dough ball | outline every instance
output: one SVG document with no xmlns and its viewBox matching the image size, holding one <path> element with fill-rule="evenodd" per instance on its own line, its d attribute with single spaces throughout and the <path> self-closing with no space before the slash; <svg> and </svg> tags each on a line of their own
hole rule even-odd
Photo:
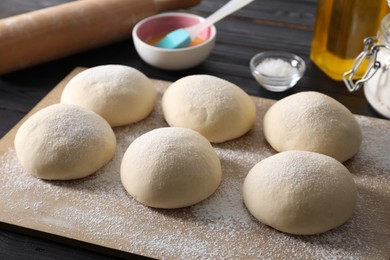
<svg viewBox="0 0 390 260">
<path fill-rule="evenodd" d="M 303 150 L 321 153 L 332 157 L 342 162 L 344 162 L 358 152 L 362 141 L 362 135 L 361 130 L 354 116 L 348 109 L 338 102 L 330 97 L 317 92 L 302 92 L 287 97 L 277 102 L 266 112 L 263 123 L 264 133 L 265 138 L 274 149 L 279 152 L 290 150 Z"/>
<path fill-rule="evenodd" d="M 113 127 L 129 124 L 143 119 L 149 115 L 152 111 L 156 101 L 157 93 L 151 81 L 141 72 L 131 67 L 120 65 L 102 65 L 85 70 L 73 77 L 65 87 L 61 97 L 61 103 L 71 104 L 81 106 L 90 109 L 104 118 Z"/>
<path fill-rule="evenodd" d="M 116 146 L 116 138 L 110 126 L 105 120 L 95 113 L 91 111 L 77 106 L 65 104 L 56 104 L 45 108 L 34 114 L 24 122 L 18 130 L 15 139 L 15 148 L 17 156 L 22 166 L 30 173 L 38 178 L 50 180 L 65 180 L 82 178 L 93 173 L 103 166 L 113 157 Z"/>
<path fill-rule="evenodd" d="M 251 214 L 257 219 L 263 223 L 286 233 L 307 235 L 321 233 L 340 226 L 351 217 L 356 204 L 357 194 L 355 183 L 349 171 L 338 161 L 326 155 L 305 151 L 286 151 L 264 159 L 253 167 L 248 174 L 244 182 L 243 189 L 244 202 Z"/>
<path fill-rule="evenodd" d="M 165 92 L 162 99 L 162 107 L 165 119 L 170 126 L 189 128 L 199 132 L 211 142 L 218 143 L 226 141 L 242 136 L 251 129 L 255 121 L 256 115 L 256 108 L 253 100 L 241 89 L 237 86 L 225 80 L 213 76 L 205 75 L 194 75 L 182 78 L 172 84 Z"/>
<path fill-rule="evenodd" d="M 123 158 L 121 166 L 121 180 L 124 187 L 130 195 L 143 204 L 151 207 L 162 208 L 177 208 L 189 206 L 197 203 L 205 199 L 215 192 L 221 181 L 221 167 L 219 159 L 216 153 L 207 139 L 191 129 L 170 127 L 153 130 L 144 134 L 135 140 L 128 148 Z"/>
</svg>

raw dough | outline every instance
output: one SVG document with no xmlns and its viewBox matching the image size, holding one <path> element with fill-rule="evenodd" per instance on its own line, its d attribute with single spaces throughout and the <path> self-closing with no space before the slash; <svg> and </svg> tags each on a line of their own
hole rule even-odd
<svg viewBox="0 0 390 260">
<path fill-rule="evenodd" d="M 361 130 L 354 116 L 348 109 L 338 102 L 330 97 L 317 92 L 302 92 L 287 97 L 277 102 L 266 112 L 263 123 L 264 133 L 266 139 L 273 148 L 278 151 L 297 150 L 306 150 L 321 153 L 332 157 L 342 162 L 344 162 L 358 152 L 362 141 L 362 137 Z"/>
<path fill-rule="evenodd" d="M 211 142 L 218 143 L 226 141 L 242 136 L 251 129 L 255 121 L 256 115 L 256 108 L 254 102 L 244 91 L 234 84 L 222 79 L 213 76 L 205 75 L 195 75 L 182 78 L 172 84 L 165 92 L 162 99 L 162 107 L 165 119 L 170 126 L 183 127 L 189 128 L 199 132 Z"/>
<path fill-rule="evenodd" d="M 18 130 L 15 139 L 15 148 L 17 156 L 22 166 L 30 173 L 39 178 L 51 180 L 65 180 L 82 178 L 93 173 L 103 166 L 113 157 L 116 146 L 116 139 L 114 133 L 109 125 L 102 117 L 91 111 L 77 106 L 65 104 L 56 104 L 45 108 L 34 114 L 23 123 Z"/>
<path fill-rule="evenodd" d="M 135 140 L 128 148 L 123 158 L 121 166 L 121 177 L 122 183 L 126 190 L 131 195 L 138 201 L 150 207 L 163 208 L 177 208 L 189 206 L 197 203 L 212 195 L 219 185 L 221 180 L 221 167 L 219 159 L 216 153 L 207 139 L 195 131 L 185 128 L 167 127 L 153 130 L 144 134 Z"/>
<path fill-rule="evenodd" d="M 356 186 L 350 173 L 340 162 L 328 156 L 317 153 L 305 151 L 287 151 L 268 157 L 257 164 L 251 169 L 244 182 L 243 189 L 244 202 L 253 216 L 263 223 L 281 231 L 294 234 L 317 234 L 338 227 L 350 218 L 355 207 L 357 196 Z"/>
<path fill-rule="evenodd" d="M 61 97 L 61 103 L 74 104 L 90 109 L 106 119 L 112 127 L 129 124 L 143 119 L 149 115 L 153 109 L 156 101 L 157 93 L 151 81 L 141 72 L 131 67 L 120 65 L 103 65 L 88 69 L 80 73 L 70 80 L 68 84 L 66 85 Z"/>
</svg>

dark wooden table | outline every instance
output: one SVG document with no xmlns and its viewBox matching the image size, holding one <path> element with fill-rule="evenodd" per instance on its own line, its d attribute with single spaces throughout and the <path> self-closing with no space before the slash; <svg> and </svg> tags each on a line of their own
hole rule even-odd
<svg viewBox="0 0 390 260">
<path fill-rule="evenodd" d="M 238 85 L 251 95 L 274 99 L 280 99 L 293 93 L 308 90 L 315 90 L 329 95 L 341 102 L 354 113 L 381 118 L 368 104 L 362 91 L 349 93 L 343 83 L 331 80 L 312 63 L 309 58 L 312 34 L 317 4 L 317 0 L 257 0 L 251 5 L 218 23 L 217 27 L 218 33 L 216 46 L 208 59 L 198 67 L 180 72 L 170 72 L 156 69 L 144 63 L 138 56 L 130 38 L 103 47 L 30 68 L 0 76 L 0 137 L 4 136 L 18 121 L 64 77 L 77 66 L 90 67 L 103 64 L 123 64 L 137 68 L 151 78 L 173 81 L 190 74 L 210 74 L 226 79 Z M 0 259 L 94 259 L 133 258 L 134 256 L 112 250 L 70 240 L 0 223 Z M 299 55 L 306 61 L 307 71 L 296 87 L 282 93 L 272 93 L 260 87 L 251 75 L 249 68 L 249 60 L 254 54 L 266 50 L 280 50 L 289 51 Z M 71 0 L 0 0 L 0 18 L 6 17 L 70 1 Z M 206 16 L 226 2 L 225 0 L 203 0 L 201 4 L 187 11 Z"/>
</svg>

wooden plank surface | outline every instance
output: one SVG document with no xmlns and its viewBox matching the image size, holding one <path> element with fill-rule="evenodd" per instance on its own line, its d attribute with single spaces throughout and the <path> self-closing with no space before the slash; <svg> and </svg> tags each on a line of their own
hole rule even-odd
<svg viewBox="0 0 390 260">
<path fill-rule="evenodd" d="M 13 140 L 17 127 L 13 128 L 0 142 L 0 195 L 3 205 L 0 214 L 0 221 L 105 247 L 155 258 L 179 259 L 214 258 L 300 258 L 319 258 L 386 259 L 390 254 L 390 164 L 386 157 L 390 151 L 390 141 L 384 137 L 390 130 L 390 121 L 361 116 L 356 116 L 363 131 L 364 141 L 359 153 L 345 164 L 352 173 L 358 188 L 358 205 L 351 219 L 340 227 L 325 233 L 313 236 L 297 236 L 281 233 L 256 221 L 245 208 L 242 202 L 242 183 L 249 169 L 260 160 L 276 153 L 266 142 L 262 134 L 262 119 L 265 112 L 275 101 L 253 97 L 257 107 L 257 119 L 254 127 L 247 135 L 232 141 L 213 145 L 221 160 L 223 172 L 223 181 L 216 193 L 206 200 L 194 206 L 175 210 L 157 210 L 143 206 L 130 197 L 122 187 L 119 178 L 119 170 L 120 161 L 129 143 L 143 133 L 152 129 L 167 126 L 163 118 L 160 106 L 161 95 L 170 82 L 155 80 L 154 84 L 158 90 L 159 98 L 153 113 L 143 121 L 128 126 L 115 128 L 118 144 L 117 152 L 112 161 L 100 171 L 85 179 L 67 182 L 43 181 L 35 178 L 26 173 L 19 164 L 13 148 Z M 48 105 L 59 102 L 59 97 L 66 82 L 81 70 L 76 69 L 48 94 L 27 116 Z"/>
</svg>

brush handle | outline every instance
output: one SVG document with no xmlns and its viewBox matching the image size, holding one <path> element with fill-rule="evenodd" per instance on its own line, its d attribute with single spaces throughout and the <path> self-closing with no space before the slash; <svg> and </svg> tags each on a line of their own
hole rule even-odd
<svg viewBox="0 0 390 260">
<path fill-rule="evenodd" d="M 136 22 L 146 17 L 168 9 L 184 8 L 198 4 L 201 0 L 106 0 L 79 0 L 7 18 L 0 19 L 0 75 L 37 64 L 66 56 L 117 41 L 122 39 L 131 37 L 131 31 Z"/>
<path fill-rule="evenodd" d="M 191 38 L 191 39 L 195 39 L 197 35 L 209 26 L 214 24 L 229 15 L 244 7 L 245 6 L 254 1 L 255 0 L 231 0 L 211 15 L 207 17 L 205 21 L 192 27 L 186 28 L 186 30 L 189 34 Z"/>
</svg>

